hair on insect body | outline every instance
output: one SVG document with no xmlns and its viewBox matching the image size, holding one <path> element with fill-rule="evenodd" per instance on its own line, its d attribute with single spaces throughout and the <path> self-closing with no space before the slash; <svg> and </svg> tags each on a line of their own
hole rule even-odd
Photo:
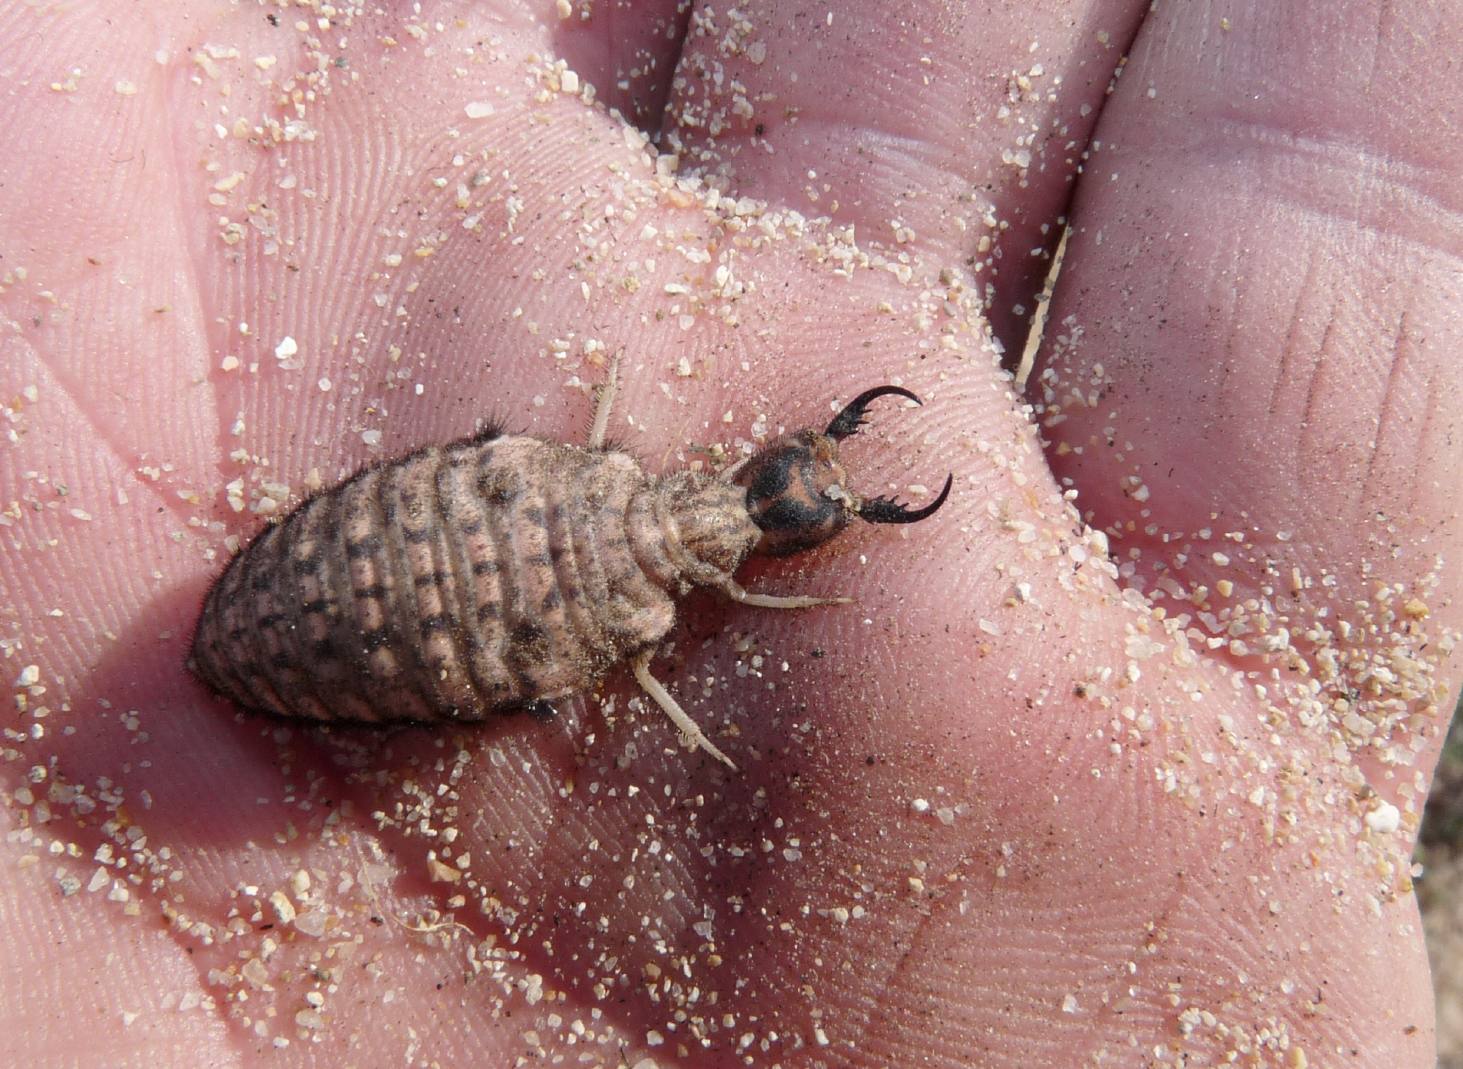
<svg viewBox="0 0 1463 1069">
<path fill-rule="evenodd" d="M 603 444 L 618 379 L 614 364 L 600 396 L 587 448 L 492 430 L 373 466 L 310 498 L 236 554 L 207 594 L 187 664 L 204 683 L 241 707 L 316 722 L 467 722 L 518 709 L 551 716 L 553 700 L 590 689 L 614 666 L 628 662 L 638 683 L 692 743 L 734 768 L 650 671 L 651 656 L 674 624 L 676 599 L 699 586 L 757 608 L 795 609 L 850 602 L 849 597 L 771 596 L 743 590 L 733 575 L 750 555 L 786 556 L 808 550 L 836 536 L 855 517 L 877 524 L 914 523 L 938 511 L 950 493 L 953 475 L 933 501 L 916 510 L 887 497 L 864 499 L 848 488 L 838 444 L 859 430 L 871 402 L 888 395 L 921 402 L 902 386 L 876 386 L 853 399 L 822 432 L 805 430 L 783 436 L 718 476 L 688 470 L 649 476 L 633 456 Z"/>
</svg>

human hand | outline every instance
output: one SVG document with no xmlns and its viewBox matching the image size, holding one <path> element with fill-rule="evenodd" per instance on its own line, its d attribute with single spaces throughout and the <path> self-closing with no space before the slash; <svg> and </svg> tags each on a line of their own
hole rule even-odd
<svg viewBox="0 0 1463 1069">
<path fill-rule="evenodd" d="M 1443 726 L 1458 578 L 1456 232 L 1444 207 L 1457 182 L 1457 87 L 1417 83 L 1458 51 L 1457 29 L 1423 5 L 1290 20 L 1267 5 L 1222 19 L 1192 5 L 1030 5 L 932 12 L 927 5 L 739 5 L 744 11 L 596 5 L 431 5 L 422 14 L 182 5 L 119 17 L 105 4 L 11 14 L 2 24 L 15 101 L 7 122 L 0 386 L 11 434 L 1 472 L 8 664 L 19 701 L 5 741 L 4 1042 L 11 1064 L 461 1064 L 916 1065 L 1205 1064 L 1430 1065 L 1432 1009 L 1407 857 Z M 692 597 L 657 673 L 743 772 L 686 751 L 623 677 L 545 725 L 510 717 L 462 730 L 324 731 L 236 715 L 181 668 L 203 590 L 239 540 L 314 485 L 498 416 L 516 431 L 580 441 L 606 356 L 624 351 L 615 433 L 655 471 L 806 424 L 868 386 L 901 381 L 926 401 L 917 412 L 884 411 L 844 452 L 857 486 L 875 494 L 957 475 L 949 504 L 917 528 L 856 528 L 817 553 L 742 573 L 754 590 L 854 595 L 858 604 L 783 615 Z M 1065 215 L 1073 233 L 1025 412 L 991 353 L 1017 351 Z M 680 151 L 658 163 L 606 102 Z"/>
</svg>

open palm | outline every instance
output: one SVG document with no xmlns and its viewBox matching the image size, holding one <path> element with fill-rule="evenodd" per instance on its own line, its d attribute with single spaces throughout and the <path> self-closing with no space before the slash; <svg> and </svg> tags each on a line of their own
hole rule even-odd
<svg viewBox="0 0 1463 1069">
<path fill-rule="evenodd" d="M 17 698 L 5 732 L 0 1046 L 7 1064 L 657 1065 L 905 1065 L 1430 1065 L 1433 1011 L 1407 857 L 1444 722 L 1458 581 L 1457 435 L 1459 84 L 1419 84 L 1463 48 L 1455 21 L 1419 2 L 1297 14 L 1143 3 L 712 5 L 563 1 L 371 7 L 214 5 L 7 7 L 0 30 L 8 86 L 0 243 L 4 651 Z M 514 716 L 459 730 L 319 730 L 237 714 L 182 669 L 205 586 L 267 517 L 366 464 L 500 420 L 512 431 L 580 442 L 607 362 L 618 353 L 623 383 L 610 435 L 656 471 L 729 462 L 781 430 L 824 425 L 837 404 L 884 382 L 913 389 L 924 408 L 885 407 L 843 453 L 858 489 L 920 501 L 955 471 L 946 508 L 912 528 L 858 527 L 816 552 L 742 572 L 751 590 L 851 596 L 857 603 L 778 614 L 693 595 L 655 671 L 742 772 L 688 750 L 622 673 L 545 724 Z M 1045 338 L 1024 402 L 997 355 L 1018 352 L 1064 222 L 1072 231 Z"/>
</svg>

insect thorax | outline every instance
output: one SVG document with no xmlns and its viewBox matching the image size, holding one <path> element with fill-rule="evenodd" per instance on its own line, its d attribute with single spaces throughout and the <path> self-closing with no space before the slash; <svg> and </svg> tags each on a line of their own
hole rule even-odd
<svg viewBox="0 0 1463 1069">
<path fill-rule="evenodd" d="M 644 494 L 646 507 L 640 516 L 630 515 L 631 537 L 651 557 L 640 561 L 648 573 L 668 587 L 687 588 L 693 585 L 717 585 L 732 575 L 754 548 L 762 534 L 747 512 L 743 488 L 699 473 L 679 472 L 651 481 Z"/>
</svg>

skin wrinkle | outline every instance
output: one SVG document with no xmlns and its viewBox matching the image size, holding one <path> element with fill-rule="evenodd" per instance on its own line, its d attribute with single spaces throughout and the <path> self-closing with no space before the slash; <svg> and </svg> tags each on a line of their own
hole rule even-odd
<svg viewBox="0 0 1463 1069">
<path fill-rule="evenodd" d="M 889 995 L 899 989 L 901 978 L 923 965 L 913 961 L 923 934 L 937 918 L 935 908 L 920 917 L 911 931 L 904 950 L 894 963 L 890 973 L 879 985 L 881 994 L 875 1001 L 879 1005 L 899 1005 L 900 999 Z M 1110 1034 L 1101 1027 L 1102 1020 L 1120 1018 L 1121 1014 L 1114 1004 L 1117 1000 L 1103 998 L 1104 991 L 1093 992 L 1084 980 L 1083 1001 L 1086 1007 L 1097 1006 L 1096 1015 L 1085 1017 L 1094 1024 L 1089 1054 L 1105 1048 L 1117 1039 L 1116 1028 Z M 1167 920 L 1186 895 L 1180 874 L 1165 904 L 1153 914 L 1153 926 L 1159 930 L 1167 930 Z M 1159 972 L 1157 960 L 1142 953 L 1142 941 L 1134 941 L 1128 960 L 1141 961 L 1146 964 L 1139 974 Z M 998 1039 L 989 1039 L 990 1046 L 1009 1053 L 1011 1043 L 1020 1041 L 1020 1035 L 1019 1031 Z M 1130 983 L 1133 979 L 1115 970 L 1110 978 L 1111 990 Z M 936 900 L 935 907 L 958 908 L 960 903 L 952 894 Z M 875 1031 L 881 1018 L 876 1018 L 867 1025 L 867 1032 Z M 854 1046 L 868 1046 L 862 1033 Z M 906 1035 L 908 1030 L 894 1029 L 893 1036 Z M 895 1043 L 890 1046 L 896 1051 L 900 1045 Z"/>
<path fill-rule="evenodd" d="M 1390 235 L 1429 251 L 1459 231 L 1457 220 L 1463 209 L 1447 202 L 1458 195 L 1435 160 L 1408 161 L 1337 129 L 1320 134 L 1298 131 L 1294 126 L 1274 124 L 1243 111 L 1217 115 L 1204 128 L 1185 127 L 1176 146 L 1195 159 L 1249 167 L 1262 178 L 1267 197 L 1278 205 L 1297 207 L 1309 218 L 1355 223 L 1363 232 Z M 1393 229 L 1397 220 L 1413 224 L 1405 231 Z M 1357 175 L 1344 183 L 1327 177 Z"/>
<path fill-rule="evenodd" d="M 207 369 L 209 353 L 228 350 L 225 327 L 217 325 L 210 330 L 210 321 L 205 312 L 202 279 L 209 278 L 210 272 L 201 254 L 203 246 L 199 241 L 183 241 L 182 254 L 192 271 L 173 273 L 187 288 L 187 308 L 192 324 L 191 336 L 204 340 L 204 349 L 191 353 L 198 368 Z M 175 228 L 179 234 L 192 235 L 193 229 L 189 224 L 191 216 L 187 199 L 191 183 L 183 177 L 196 171 L 196 162 L 183 142 L 182 128 L 170 127 L 173 136 L 168 138 L 167 169 L 167 185 L 174 196 L 168 199 Z M 216 430 L 214 440 L 218 457 L 227 456 L 232 447 L 230 443 L 235 417 L 227 415 L 214 376 L 203 374 L 203 388 L 207 392 Z M 181 507 L 176 501 L 172 507 Z"/>
<path fill-rule="evenodd" d="M 1282 387 L 1289 381 L 1290 361 L 1298 343 L 1297 337 L 1303 318 L 1302 310 L 1305 297 L 1314 291 L 1318 260 L 1316 247 L 1312 246 L 1308 251 L 1304 273 L 1294 299 L 1291 303 L 1291 315 L 1282 341 L 1279 347 L 1279 363 L 1271 390 L 1267 413 L 1271 418 L 1278 415 Z M 1307 409 L 1310 403 L 1308 394 Z"/>
<path fill-rule="evenodd" d="M 1377 74 L 1378 64 L 1378 57 L 1383 51 L 1385 42 L 1389 39 L 1388 27 L 1396 18 L 1392 0 L 1378 0 L 1376 9 L 1377 13 L 1376 28 L 1365 66 L 1365 72 L 1362 77 L 1363 83 L 1368 89 L 1373 86 Z"/>
<path fill-rule="evenodd" d="M 1439 451 L 1432 439 L 1436 417 L 1445 395 L 1439 384 L 1435 373 L 1430 372 L 1422 392 L 1423 417 L 1416 435 L 1418 456 L 1434 455 Z M 1408 514 L 1421 515 L 1422 495 L 1426 492 L 1425 481 L 1414 476 L 1409 483 L 1410 492 L 1406 504 Z"/>
<path fill-rule="evenodd" d="M 1390 356 L 1384 389 L 1375 421 L 1375 439 L 1379 445 L 1368 454 L 1366 470 L 1361 482 L 1360 499 L 1370 499 L 1374 497 L 1373 489 L 1377 460 L 1385 453 L 1380 444 L 1387 436 L 1391 426 L 1394 391 L 1404 371 L 1407 336 L 1407 312 L 1405 308 L 1398 315 L 1397 323 L 1388 349 Z"/>
<path fill-rule="evenodd" d="M 1337 319 L 1340 309 L 1334 301 L 1327 315 L 1321 336 L 1309 363 L 1305 399 L 1298 422 L 1300 434 L 1296 449 L 1297 456 L 1303 460 L 1315 457 L 1327 451 L 1324 445 L 1317 441 L 1320 428 L 1326 425 L 1329 411 L 1320 404 L 1321 391 L 1327 381 L 1325 370 L 1331 361 L 1335 348 L 1334 340 L 1337 329 Z"/>
<path fill-rule="evenodd" d="M 118 435 L 108 430 L 108 423 L 98 419 L 85 402 L 79 387 L 80 380 L 67 376 L 38 350 L 27 345 L 27 351 L 36 365 L 43 368 L 51 383 L 60 389 L 73 406 L 70 416 L 82 420 L 86 425 L 86 435 L 92 440 L 102 443 L 130 478 L 128 489 L 141 489 L 157 501 L 158 506 L 183 517 L 189 514 L 190 506 L 178 500 L 177 495 L 167 493 L 164 487 L 142 475 L 136 464 L 137 451 L 127 447 Z M 10 344 L 17 343 L 15 339 L 8 339 Z"/>
<path fill-rule="evenodd" d="M 891 991 L 897 989 L 900 978 L 909 967 L 910 960 L 920 942 L 921 933 L 934 921 L 934 909 L 920 915 L 909 931 L 903 951 L 892 963 L 887 973 L 877 984 L 878 997 L 873 1000 L 874 1005 L 897 1004 L 897 1000 L 889 998 Z M 863 1030 L 853 1043 L 854 1047 L 864 1046 L 867 1034 L 877 1032 L 881 1017 L 875 1016 L 865 1024 Z M 944 905 L 943 901 L 936 905 Z M 901 1034 L 896 1030 L 895 1035 Z"/>
</svg>

